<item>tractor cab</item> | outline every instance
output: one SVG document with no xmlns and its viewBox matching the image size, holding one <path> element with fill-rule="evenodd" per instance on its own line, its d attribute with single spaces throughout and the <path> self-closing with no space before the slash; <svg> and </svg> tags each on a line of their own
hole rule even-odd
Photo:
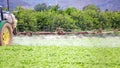
<svg viewBox="0 0 120 68">
<path fill-rule="evenodd" d="M 3 19 L 3 15 L 2 6 L 0 6 L 0 21 L 4 20 Z"/>
</svg>

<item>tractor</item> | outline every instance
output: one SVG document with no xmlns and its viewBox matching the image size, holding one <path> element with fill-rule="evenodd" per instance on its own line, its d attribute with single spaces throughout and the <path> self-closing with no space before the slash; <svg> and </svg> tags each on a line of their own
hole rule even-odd
<svg viewBox="0 0 120 68">
<path fill-rule="evenodd" d="M 1 46 L 5 45 L 3 46 L 11 45 L 12 41 L 13 35 L 14 34 L 16 33 L 16 29 L 17 21 L 14 15 L 8 11 L 3 11 L 2 7 L 0 5 L 0 46 Z"/>
</svg>

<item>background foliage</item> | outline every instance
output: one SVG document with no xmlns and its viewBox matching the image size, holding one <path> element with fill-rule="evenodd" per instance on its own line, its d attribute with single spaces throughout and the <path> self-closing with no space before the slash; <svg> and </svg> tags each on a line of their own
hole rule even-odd
<svg viewBox="0 0 120 68">
<path fill-rule="evenodd" d="M 44 3 L 43 4 L 39 4 L 34 7 L 34 10 L 30 9 L 24 9 L 20 7 L 17 7 L 17 12 L 14 12 L 14 15 L 15 13 L 17 20 L 18 18 L 18 31 L 55 31 L 58 27 L 62 28 L 66 31 L 73 31 L 74 29 L 81 30 L 86 30 L 103 29 L 120 29 L 120 12 L 116 11 L 108 11 L 110 10 L 103 11 L 101 10 L 97 7 L 93 5 L 89 5 L 84 7 L 83 10 L 81 10 L 71 7 L 64 9 L 60 9 L 58 5 L 48 6 Z"/>
</svg>

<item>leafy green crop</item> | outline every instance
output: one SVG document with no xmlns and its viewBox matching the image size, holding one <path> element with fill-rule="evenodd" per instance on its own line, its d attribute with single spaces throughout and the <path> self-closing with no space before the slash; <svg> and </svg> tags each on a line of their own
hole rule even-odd
<svg viewBox="0 0 120 68">
<path fill-rule="evenodd" d="M 0 47 L 0 68 L 120 68 L 120 48 L 106 48 L 92 47 L 88 47 L 70 46 L 38 46 L 10 46 L 6 47 Z"/>
</svg>

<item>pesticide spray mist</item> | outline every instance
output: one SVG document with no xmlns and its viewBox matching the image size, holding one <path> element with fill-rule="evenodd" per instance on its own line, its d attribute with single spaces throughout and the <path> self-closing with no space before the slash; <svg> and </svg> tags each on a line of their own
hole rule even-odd
<svg viewBox="0 0 120 68">
<path fill-rule="evenodd" d="M 26 36 L 15 36 L 13 39 L 13 45 L 18 45 L 33 46 L 85 46 L 89 47 L 87 46 L 94 47 L 120 47 L 120 37 L 118 36 L 97 36 L 85 35 L 87 36 L 83 35 L 39 35 L 35 36 L 30 36 L 32 37 Z"/>
</svg>

